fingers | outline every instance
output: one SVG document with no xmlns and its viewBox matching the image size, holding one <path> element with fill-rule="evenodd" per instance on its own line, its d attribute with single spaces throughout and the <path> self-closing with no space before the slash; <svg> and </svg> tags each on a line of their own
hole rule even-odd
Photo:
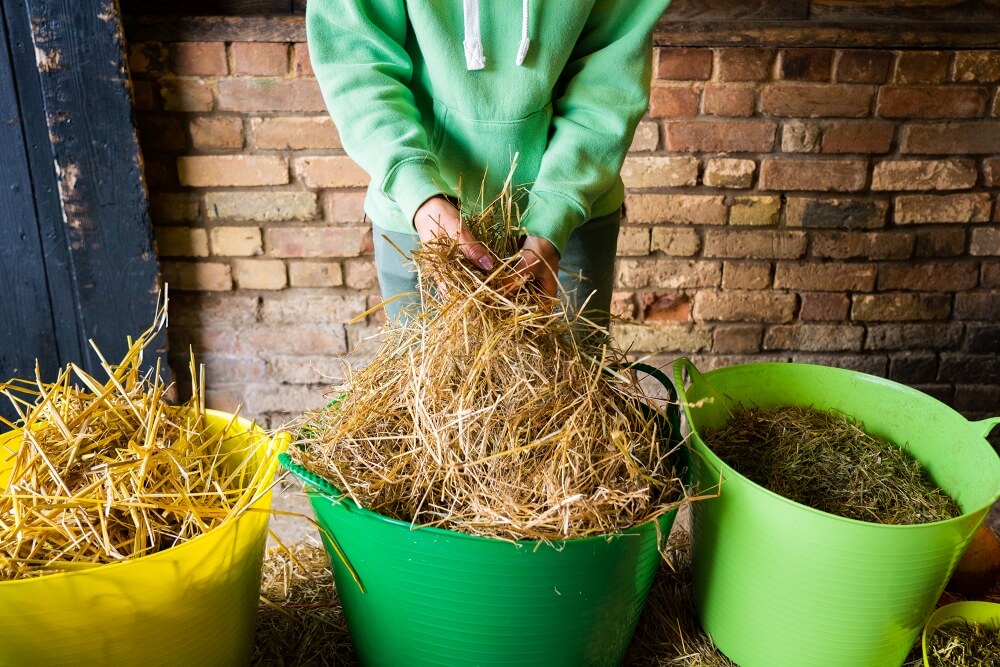
<svg viewBox="0 0 1000 667">
<path fill-rule="evenodd" d="M 494 268 L 494 263 L 487 248 L 476 239 L 474 235 L 462 221 L 459 211 L 445 197 L 433 197 L 423 204 L 418 210 L 413 222 L 421 242 L 425 243 L 443 235 L 457 240 L 463 253 L 479 268 L 491 272 Z"/>
<path fill-rule="evenodd" d="M 522 256 L 514 267 L 515 271 L 526 279 L 535 281 L 542 292 L 551 297 L 556 297 L 558 290 L 558 282 L 557 275 L 559 260 L 559 256 L 553 245 L 545 239 L 538 237 L 530 236 L 525 240 L 522 250 Z"/>
<path fill-rule="evenodd" d="M 491 271 L 494 269 L 494 263 L 487 248 L 477 240 L 470 230 L 462 223 L 458 237 L 460 245 L 463 252 L 475 265 L 484 270 Z"/>
</svg>

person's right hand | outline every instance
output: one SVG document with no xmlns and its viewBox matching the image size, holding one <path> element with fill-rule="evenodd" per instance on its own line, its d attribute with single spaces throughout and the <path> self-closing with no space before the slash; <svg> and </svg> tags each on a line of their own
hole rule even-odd
<svg viewBox="0 0 1000 667">
<path fill-rule="evenodd" d="M 474 235 L 462 221 L 459 211 L 441 194 L 427 200 L 417 209 L 413 222 L 421 242 L 425 243 L 443 235 L 458 240 L 462 251 L 475 265 L 486 271 L 493 271 L 494 263 L 487 248 L 476 239 Z"/>
</svg>

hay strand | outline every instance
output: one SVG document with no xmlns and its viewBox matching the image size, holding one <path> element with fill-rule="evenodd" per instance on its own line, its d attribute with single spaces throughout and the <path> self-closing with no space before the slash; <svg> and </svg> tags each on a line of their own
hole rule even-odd
<svg viewBox="0 0 1000 667">
<path fill-rule="evenodd" d="M 995 667 L 1000 664 L 1000 628 L 979 623 L 971 623 L 956 619 L 938 627 L 929 638 L 927 656 L 930 667 Z"/>
</svg>

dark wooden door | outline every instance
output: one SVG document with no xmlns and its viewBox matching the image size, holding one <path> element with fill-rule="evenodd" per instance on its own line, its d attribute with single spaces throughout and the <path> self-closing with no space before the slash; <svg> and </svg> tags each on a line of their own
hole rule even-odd
<svg viewBox="0 0 1000 667">
<path fill-rule="evenodd" d="M 113 4 L 97 0 L 4 0 L 0 7 L 0 361 L 0 381 L 13 377 L 33 379 L 37 362 L 42 379 L 52 379 L 60 367 L 71 361 L 99 376 L 99 362 L 88 342 L 93 340 L 109 360 L 120 358 L 126 348 L 126 337 L 138 334 L 152 323 L 156 301 L 158 273 L 127 83 L 120 23 Z M 8 399 L 1 398 L 0 413 L 9 419 L 14 414 Z M 156 350 L 147 363 L 156 363 Z"/>
</svg>

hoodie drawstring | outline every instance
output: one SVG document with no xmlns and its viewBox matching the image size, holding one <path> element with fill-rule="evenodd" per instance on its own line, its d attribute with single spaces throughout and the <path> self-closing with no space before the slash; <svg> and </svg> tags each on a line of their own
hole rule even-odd
<svg viewBox="0 0 1000 667">
<path fill-rule="evenodd" d="M 467 67 L 470 71 L 484 69 L 485 63 L 480 24 L 480 13 L 479 0 L 464 0 L 463 6 L 464 14 L 464 27 L 465 33 L 463 42 Z M 522 0 L 522 22 L 521 39 L 516 58 L 516 65 L 523 66 L 531 41 L 529 35 L 530 0 Z"/>
</svg>

